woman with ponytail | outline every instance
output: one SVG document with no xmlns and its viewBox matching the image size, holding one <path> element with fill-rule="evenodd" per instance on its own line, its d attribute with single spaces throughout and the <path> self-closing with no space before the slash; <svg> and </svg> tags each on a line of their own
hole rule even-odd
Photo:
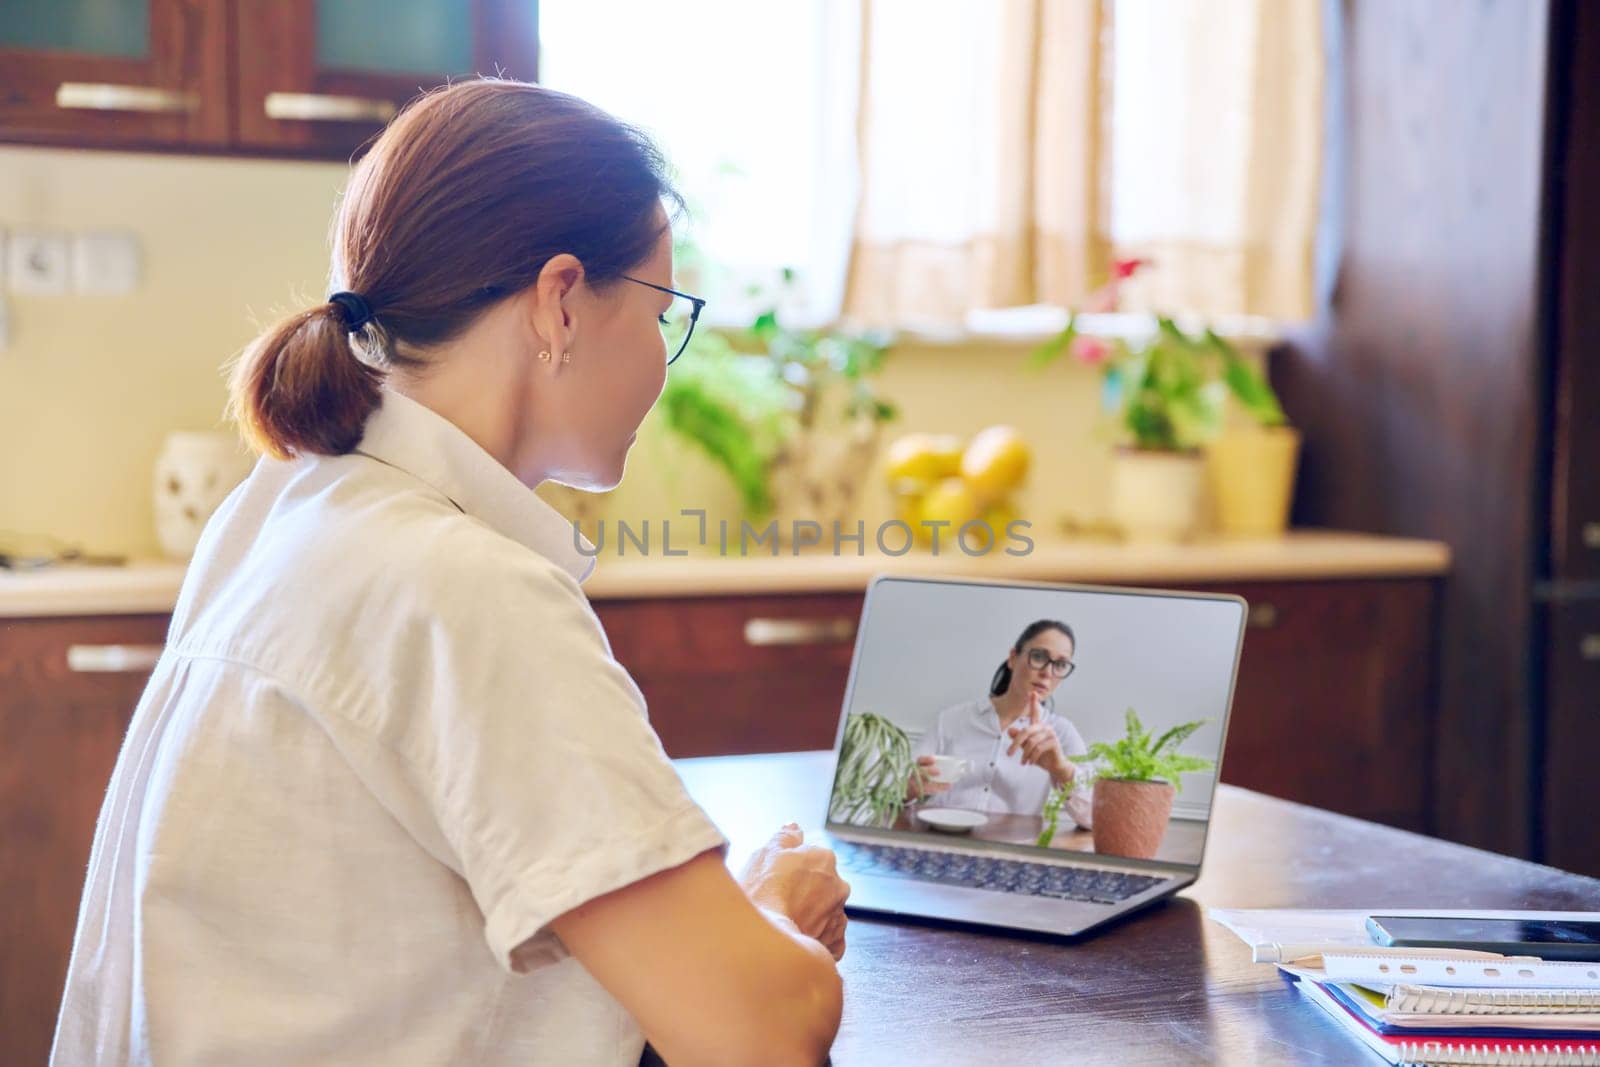
<svg viewBox="0 0 1600 1067">
<path fill-rule="evenodd" d="M 937 754 L 965 759 L 969 770 L 955 782 L 922 782 L 915 772 L 908 782 L 907 799 L 918 800 L 937 796 L 941 804 L 979 811 L 1039 815 L 1051 790 L 1074 781 L 1077 767 L 1069 757 L 1087 754 L 1087 746 L 1073 723 L 1054 711 L 1054 691 L 1075 669 L 1076 638 L 1070 626 L 1058 620 L 1038 619 L 1025 627 L 995 671 L 987 695 L 940 711 L 932 728 L 921 736 L 914 751 L 923 774 L 933 771 Z M 1075 789 L 1064 806 L 1078 826 L 1087 829 L 1092 827 L 1092 788 Z"/>
<path fill-rule="evenodd" d="M 595 491 L 617 484 L 637 428 L 661 391 L 670 358 L 660 327 L 671 308 L 702 303 L 673 289 L 669 189 L 661 157 L 643 135 L 583 101 L 533 85 L 488 78 L 427 93 L 398 116 L 353 171 L 335 223 L 331 297 L 271 327 L 239 358 L 232 379 L 232 411 L 263 459 L 209 522 L 186 576 L 165 648 L 132 721 L 100 816 L 53 1055 L 55 1064 L 637 1064 L 647 1038 L 669 1062 L 797 1063 L 822 1061 L 840 1021 L 845 885 L 830 854 L 785 826 L 735 879 L 724 865 L 725 839 L 685 791 L 579 585 L 594 565 L 575 529 L 533 493 L 544 479 Z"/>
</svg>

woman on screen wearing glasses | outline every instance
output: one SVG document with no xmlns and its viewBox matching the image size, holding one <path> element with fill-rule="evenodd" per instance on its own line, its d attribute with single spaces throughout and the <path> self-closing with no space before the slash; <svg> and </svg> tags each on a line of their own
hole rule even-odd
<svg viewBox="0 0 1600 1067">
<path fill-rule="evenodd" d="M 52 1061 L 58 1064 L 637 1065 L 647 1037 L 668 1063 L 821 1062 L 839 1025 L 847 891 L 831 854 L 786 826 L 737 877 L 726 868 L 723 835 L 688 794 L 579 585 L 594 565 L 572 526 L 533 492 L 546 479 L 593 491 L 617 485 L 639 424 L 656 400 L 701 302 L 675 290 L 665 162 L 645 136 L 581 100 L 531 84 L 491 79 L 460 82 L 410 103 L 353 169 L 335 224 L 332 295 L 284 318 L 246 350 L 233 376 L 234 413 L 264 458 L 209 522 L 184 580 L 166 646 L 129 728 L 98 826 Z M 218 270 L 241 251 L 218 247 Z"/>
<path fill-rule="evenodd" d="M 1087 754 L 1087 747 L 1073 723 L 1053 712 L 1053 691 L 1074 671 L 1075 637 L 1067 623 L 1042 618 L 1026 626 L 993 676 L 988 696 L 943 710 L 914 748 L 920 769 L 932 771 L 935 755 L 954 756 L 968 761 L 968 771 L 958 781 L 921 783 L 915 773 L 908 784 L 907 799 L 937 798 L 941 804 L 980 811 L 1039 815 L 1051 790 L 1074 780 L 1077 766 L 1068 757 Z M 1092 789 L 1075 790 L 1064 806 L 1079 827 L 1091 828 Z"/>
</svg>

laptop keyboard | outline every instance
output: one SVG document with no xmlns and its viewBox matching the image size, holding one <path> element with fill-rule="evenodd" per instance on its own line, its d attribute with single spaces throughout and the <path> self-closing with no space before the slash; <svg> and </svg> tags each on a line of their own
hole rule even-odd
<svg viewBox="0 0 1600 1067">
<path fill-rule="evenodd" d="M 1132 897 L 1162 882 L 1161 878 L 1111 871 L 1025 862 L 998 857 L 979 856 L 895 846 L 836 841 L 834 847 L 842 872 L 912 879 L 971 888 L 1094 903 L 1115 904 Z"/>
</svg>

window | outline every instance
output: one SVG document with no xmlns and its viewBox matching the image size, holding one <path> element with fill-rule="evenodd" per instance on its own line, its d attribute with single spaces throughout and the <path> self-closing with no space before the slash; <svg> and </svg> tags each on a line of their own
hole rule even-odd
<svg viewBox="0 0 1600 1067">
<path fill-rule="evenodd" d="M 776 297 L 783 270 L 794 270 L 797 281 L 781 307 L 793 322 L 829 319 L 837 307 L 846 265 L 854 198 L 854 120 L 858 27 L 855 0 L 768 4 L 737 0 L 699 0 L 686 4 L 644 0 L 544 0 L 540 5 L 541 83 L 580 96 L 652 134 L 673 164 L 691 213 L 680 227 L 704 255 L 703 267 L 680 257 L 679 284 L 708 297 L 707 322 L 744 326 L 765 302 Z"/>
</svg>

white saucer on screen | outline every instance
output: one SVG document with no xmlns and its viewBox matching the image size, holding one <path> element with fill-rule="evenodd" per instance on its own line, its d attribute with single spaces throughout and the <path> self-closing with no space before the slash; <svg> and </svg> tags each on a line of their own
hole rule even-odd
<svg viewBox="0 0 1600 1067">
<path fill-rule="evenodd" d="M 930 808 L 917 811 L 917 817 L 930 827 L 947 833 L 964 833 L 984 825 L 989 821 L 987 816 L 981 813 L 959 808 Z"/>
</svg>

